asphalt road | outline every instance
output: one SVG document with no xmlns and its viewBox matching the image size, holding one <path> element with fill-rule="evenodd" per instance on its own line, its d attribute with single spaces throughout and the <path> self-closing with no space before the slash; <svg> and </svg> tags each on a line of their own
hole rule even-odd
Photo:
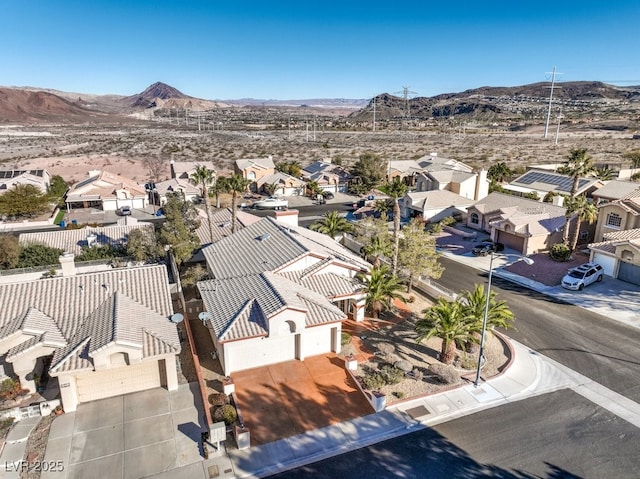
<svg viewBox="0 0 640 479">
<path fill-rule="evenodd" d="M 509 329 L 505 334 L 616 392 L 636 402 L 640 402 L 640 330 L 600 315 L 493 276 L 492 289 L 498 294 L 499 298 L 505 300 L 515 315 L 515 329 Z M 487 274 L 450 259 L 442 257 L 442 263 L 446 269 L 439 283 L 454 291 L 471 290 L 476 283 L 486 284 Z"/>
<path fill-rule="evenodd" d="M 316 479 L 358 478 L 445 478 L 449 479 L 492 478 L 512 479 L 550 478 L 636 478 L 640 469 L 640 430 L 568 389 L 494 408 L 325 460 L 274 476 L 283 479 L 312 478 Z"/>
</svg>

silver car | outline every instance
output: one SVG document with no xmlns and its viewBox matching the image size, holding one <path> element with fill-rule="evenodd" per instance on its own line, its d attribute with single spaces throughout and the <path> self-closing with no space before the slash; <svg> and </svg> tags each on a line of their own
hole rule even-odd
<svg viewBox="0 0 640 479">
<path fill-rule="evenodd" d="M 562 279 L 561 286 L 566 289 L 575 290 L 581 290 L 585 287 L 593 283 L 602 281 L 604 273 L 602 266 L 596 263 L 585 263 L 581 265 L 570 269 L 568 272 Z"/>
</svg>

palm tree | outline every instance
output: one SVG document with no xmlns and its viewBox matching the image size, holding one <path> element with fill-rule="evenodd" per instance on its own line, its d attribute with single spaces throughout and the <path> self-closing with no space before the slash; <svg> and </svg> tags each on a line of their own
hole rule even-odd
<svg viewBox="0 0 640 479">
<path fill-rule="evenodd" d="M 583 148 L 576 148 L 571 150 L 567 161 L 564 166 L 559 169 L 562 173 L 572 177 L 573 180 L 570 195 L 572 198 L 576 196 L 578 190 L 579 182 L 581 178 L 592 174 L 594 170 L 594 166 L 592 162 L 592 158 L 587 154 L 587 150 Z M 565 225 L 563 231 L 563 243 L 569 247 L 569 242 L 568 240 L 570 224 L 571 214 L 567 208 Z"/>
<path fill-rule="evenodd" d="M 273 196 L 278 189 L 280 184 L 276 183 L 271 183 L 269 184 L 265 183 L 262 188 L 269 196 Z"/>
<path fill-rule="evenodd" d="M 385 199 L 376 200 L 373 206 L 374 211 L 379 214 L 381 218 L 387 221 L 388 217 L 388 213 L 393 207 L 393 201 Z"/>
<path fill-rule="evenodd" d="M 482 323 L 483 323 L 487 297 L 483 285 L 476 284 L 473 291 L 463 291 L 460 296 L 460 302 L 463 304 L 466 318 L 468 323 L 473 342 L 479 343 L 481 339 Z M 497 327 L 504 328 L 509 328 L 514 318 L 514 314 L 503 300 L 497 301 L 495 292 L 491 291 L 489 297 L 489 302 L 487 312 L 487 321 L 486 325 L 487 329 L 493 329 Z M 467 351 L 471 352 L 471 343 L 467 342 L 465 346 Z"/>
<path fill-rule="evenodd" d="M 216 182 L 215 173 L 214 171 L 209 169 L 205 166 L 200 165 L 196 165 L 195 170 L 189 178 L 192 183 L 200 187 L 200 192 L 205 204 L 205 210 L 207 218 L 210 237 L 210 241 L 213 241 L 213 229 L 212 222 L 209 210 L 210 209 L 209 198 L 209 191 Z"/>
<path fill-rule="evenodd" d="M 371 269 L 368 275 L 360 273 L 357 277 L 364 285 L 364 291 L 366 294 L 365 306 L 374 318 L 379 318 L 380 314 L 383 310 L 390 309 L 392 299 L 401 298 L 400 290 L 404 288 L 399 282 L 398 278 L 390 273 L 388 266 L 382 265 Z"/>
<path fill-rule="evenodd" d="M 307 182 L 306 187 L 307 190 L 309 195 L 313 198 L 317 195 L 322 193 L 322 190 L 316 180 L 311 180 Z"/>
<path fill-rule="evenodd" d="M 598 207 L 592 202 L 588 201 L 584 195 L 580 195 L 570 200 L 567 206 L 567 210 L 571 212 L 572 216 L 575 216 L 576 222 L 570 249 L 574 251 L 577 245 L 580 233 L 581 224 L 584 222 L 591 224 L 597 220 L 598 216 Z"/>
<path fill-rule="evenodd" d="M 457 350 L 456 343 L 460 343 L 468 341 L 470 337 L 470 333 L 469 324 L 466 320 L 466 312 L 463 304 L 457 301 L 448 301 L 443 298 L 439 298 L 433 306 L 423 311 L 425 316 L 417 321 L 414 328 L 418 334 L 417 343 L 435 337 L 442 338 L 442 343 L 440 357 L 440 361 L 446 364 L 452 364 L 457 354 Z"/>
<path fill-rule="evenodd" d="M 364 246 L 362 250 L 366 257 L 374 257 L 373 266 L 376 267 L 380 267 L 380 257 L 384 256 L 387 257 L 392 254 L 393 250 L 387 234 L 387 238 L 381 235 L 372 236 L 369 241 L 369 243 Z"/>
<path fill-rule="evenodd" d="M 612 180 L 616 178 L 618 172 L 608 166 L 605 166 L 601 168 L 596 167 L 593 172 L 593 176 L 602 181 L 607 181 Z"/>
<path fill-rule="evenodd" d="M 244 193 L 252 181 L 245 178 L 240 174 L 234 174 L 224 182 L 226 191 L 232 194 L 232 233 L 236 233 L 237 221 L 237 201 L 238 195 Z"/>
<path fill-rule="evenodd" d="M 512 176 L 513 176 L 513 172 L 508 166 L 505 162 L 500 162 L 493 165 L 488 169 L 487 174 L 489 179 L 498 183 L 501 183 Z"/>
<path fill-rule="evenodd" d="M 343 232 L 350 232 L 353 227 L 349 222 L 336 211 L 329 211 L 325 213 L 324 217 L 310 226 L 310 229 L 328 235 L 333 239 L 335 239 L 336 234 Z"/>
<path fill-rule="evenodd" d="M 394 226 L 393 230 L 394 246 L 392 260 L 392 274 L 396 274 L 397 272 L 400 235 L 400 212 L 399 199 L 403 197 L 407 191 L 407 187 L 400 177 L 394 177 L 392 182 L 386 184 L 383 190 L 386 194 L 390 196 L 393 201 L 393 222 Z"/>
</svg>

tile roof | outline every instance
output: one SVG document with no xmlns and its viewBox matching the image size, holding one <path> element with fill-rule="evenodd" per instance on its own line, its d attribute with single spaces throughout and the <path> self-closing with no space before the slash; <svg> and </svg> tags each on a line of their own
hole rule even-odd
<svg viewBox="0 0 640 479">
<path fill-rule="evenodd" d="M 183 192 L 187 195 L 200 195 L 200 189 L 189 181 L 185 179 L 172 178 L 167 180 L 155 183 L 155 187 L 157 192 L 160 196 L 165 196 L 169 193 L 178 192 Z"/>
<path fill-rule="evenodd" d="M 470 206 L 474 204 L 474 200 L 462 196 L 447 190 L 431 190 L 433 191 L 413 192 L 407 193 L 406 198 L 408 197 L 411 202 L 411 208 L 423 211 L 435 208 L 445 208 L 451 206 Z"/>
<path fill-rule="evenodd" d="M 321 294 L 308 289 L 280 275 L 268 272 L 242 277 L 238 277 L 221 280 L 211 280 L 199 282 L 198 287 L 206 309 L 210 315 L 209 323 L 219 341 L 228 341 L 269 335 L 269 319 L 286 308 L 306 312 L 305 322 L 307 326 L 339 321 L 345 319 L 345 314 Z"/>
<path fill-rule="evenodd" d="M 345 296 L 349 296 L 363 291 L 363 285 L 355 279 L 333 273 L 307 274 L 305 269 L 301 271 L 294 271 L 278 273 L 288 279 L 322 295 L 328 298 L 335 298 Z"/>
<path fill-rule="evenodd" d="M 65 277 L 57 277 L 31 282 L 0 284 L 0 304 L 4 305 L 0 313 L 0 337 L 4 338 L 18 331 L 28 335 L 40 336 L 43 344 L 55 344 L 62 348 L 55 351 L 52 367 L 59 371 L 91 367 L 89 354 L 111 341 L 131 343 L 133 339 L 143 347 L 142 331 L 148 331 L 166 343 L 166 347 L 175 352 L 179 351 L 179 340 L 175 325 L 168 320 L 173 311 L 165 267 L 160 265 L 132 268 L 123 268 Z M 77 357 L 83 351 L 87 354 Z"/>
<path fill-rule="evenodd" d="M 460 183 L 477 176 L 475 173 L 463 171 L 453 170 L 441 170 L 437 171 L 428 172 L 427 175 L 430 176 L 440 183 Z"/>
<path fill-rule="evenodd" d="M 454 170 L 472 172 L 473 168 L 457 160 L 444 158 L 436 155 L 437 154 L 431 154 L 422 157 L 416 160 L 421 167 L 426 170 L 429 171 Z"/>
<path fill-rule="evenodd" d="M 189 161 L 172 161 L 170 165 L 171 170 L 172 178 L 180 178 L 184 180 L 189 180 L 190 175 L 194 173 L 197 166 L 203 166 L 216 173 L 216 171 L 214 163 L 210 161 L 201 161 L 197 162 Z"/>
<path fill-rule="evenodd" d="M 250 167 L 255 166 L 259 167 L 264 169 L 275 168 L 275 165 L 271 157 L 266 158 L 244 159 L 235 160 L 235 163 L 239 170 L 244 170 Z"/>
<path fill-rule="evenodd" d="M 305 254 L 308 250 L 301 244 L 290 236 L 284 227 L 272 218 L 266 217 L 204 248 L 203 251 L 208 267 L 214 278 L 221 279 L 257 274 L 266 271 L 272 271 Z"/>
<path fill-rule="evenodd" d="M 541 169 L 531 169 L 512 181 L 506 186 L 514 186 L 523 188 L 530 190 L 565 193 L 567 194 L 572 190 L 573 180 L 571 176 Z M 584 192 L 588 188 L 598 184 L 601 181 L 596 178 L 580 178 L 578 184 L 578 193 Z"/>
<path fill-rule="evenodd" d="M 613 240 L 618 241 L 629 240 L 640 239 L 640 228 L 634 228 L 634 229 L 614 231 L 612 232 L 608 232 L 603 235 L 603 239 L 609 241 Z"/>
<path fill-rule="evenodd" d="M 96 199 L 115 198 L 118 190 L 124 190 L 127 197 L 147 197 L 145 190 L 134 181 L 123 176 L 105 171 L 101 171 L 97 176 L 93 176 L 72 185 L 67 194 L 67 201 L 81 201 L 89 199 Z"/>
<path fill-rule="evenodd" d="M 210 233 L 206 213 L 203 209 L 198 209 L 199 217 L 201 220 L 200 225 L 196 232 L 201 244 L 206 245 L 216 242 L 232 234 L 232 213 L 230 207 L 218 210 L 214 210 L 211 214 L 211 218 L 213 234 L 213 241 L 209 239 Z M 260 220 L 261 218 L 241 210 L 236 211 L 237 226 L 236 231 L 241 229 Z"/>
<path fill-rule="evenodd" d="M 518 211 L 522 213 L 535 215 L 538 214 L 547 214 L 551 216 L 564 216 L 566 208 L 564 207 L 521 197 L 497 192 L 493 192 L 484 198 L 476 202 L 473 207 L 483 214 L 487 214 L 499 212 Z"/>
<path fill-rule="evenodd" d="M 614 200 L 623 198 L 630 194 L 634 194 L 638 190 L 640 190 L 640 186 L 638 183 L 627 181 L 612 180 L 607 182 L 603 186 L 592 193 L 592 196 L 600 198 L 604 198 L 610 200 Z"/>
<path fill-rule="evenodd" d="M 87 227 L 85 228 L 20 234 L 19 239 L 20 244 L 41 243 L 53 248 L 59 249 L 63 251 L 73 253 L 77 255 L 81 253 L 83 248 L 88 247 L 87 239 L 89 235 L 96 235 L 96 241 L 98 245 L 102 246 L 106 245 L 119 246 L 127 243 L 130 232 L 137 229 L 142 231 L 147 236 L 154 237 L 154 228 L 152 224 L 145 223 L 123 225 L 121 224 L 111 226 L 99 227 Z"/>
<path fill-rule="evenodd" d="M 286 185 L 286 187 L 301 187 L 307 184 L 303 181 L 295 177 L 279 171 L 276 171 L 275 173 L 261 177 L 255 182 L 259 187 L 265 184 L 277 184 L 280 186 Z"/>
</svg>

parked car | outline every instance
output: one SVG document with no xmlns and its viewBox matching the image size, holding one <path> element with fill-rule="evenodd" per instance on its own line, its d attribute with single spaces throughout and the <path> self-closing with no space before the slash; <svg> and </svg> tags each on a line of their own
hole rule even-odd
<svg viewBox="0 0 640 479">
<path fill-rule="evenodd" d="M 128 216 L 132 214 L 131 208 L 128 206 L 121 206 L 116 212 L 117 214 L 121 216 Z"/>
<path fill-rule="evenodd" d="M 584 263 L 582 265 L 569 269 L 567 274 L 562 278 L 561 284 L 565 289 L 576 290 L 581 290 L 585 287 L 593 283 L 602 281 L 604 273 L 602 266 L 596 263 Z"/>
<path fill-rule="evenodd" d="M 476 256 L 485 256 L 492 252 L 498 252 L 504 250 L 504 246 L 502 243 L 489 241 L 484 241 L 473 247 L 472 254 Z"/>
<path fill-rule="evenodd" d="M 322 195 L 325 199 L 334 199 L 334 194 L 332 192 L 328 191 L 324 191 L 323 190 Z"/>
</svg>

